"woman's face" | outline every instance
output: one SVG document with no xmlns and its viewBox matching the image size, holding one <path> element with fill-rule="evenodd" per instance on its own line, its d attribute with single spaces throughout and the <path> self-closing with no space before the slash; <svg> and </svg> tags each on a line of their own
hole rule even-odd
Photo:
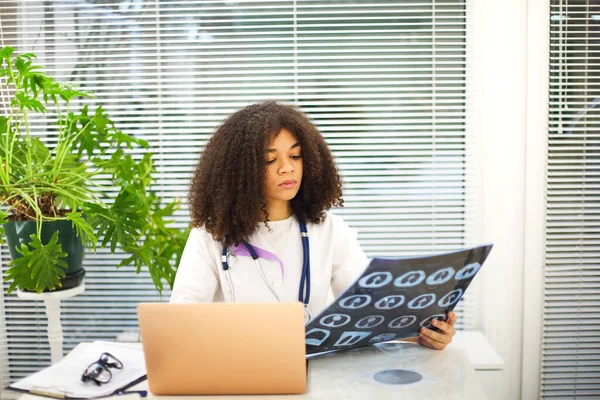
<svg viewBox="0 0 600 400">
<path fill-rule="evenodd" d="M 289 130 L 283 128 L 267 145 L 265 151 L 264 159 L 266 166 L 265 191 L 265 197 L 268 203 L 273 204 L 279 202 L 289 202 L 297 193 L 300 187 L 303 171 L 303 167 L 301 155 L 301 148 L 299 143 Z"/>
</svg>

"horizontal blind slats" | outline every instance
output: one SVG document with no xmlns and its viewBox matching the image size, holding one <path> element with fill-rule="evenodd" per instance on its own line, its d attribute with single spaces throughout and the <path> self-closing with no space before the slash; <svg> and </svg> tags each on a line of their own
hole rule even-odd
<svg viewBox="0 0 600 400">
<path fill-rule="evenodd" d="M 600 347 L 598 340 L 600 336 L 600 263 L 600 214 L 595 206 L 600 198 L 600 137 L 597 132 L 600 127 L 600 110 L 597 106 L 600 96 L 600 85 L 593 72 L 600 66 L 600 49 L 597 32 L 600 10 L 592 1 L 550 0 L 550 46 L 549 50 L 550 72 L 547 196 L 545 282 L 542 357 L 541 396 L 545 398 L 564 396 L 571 398 L 595 397 L 600 393 Z"/>
</svg>

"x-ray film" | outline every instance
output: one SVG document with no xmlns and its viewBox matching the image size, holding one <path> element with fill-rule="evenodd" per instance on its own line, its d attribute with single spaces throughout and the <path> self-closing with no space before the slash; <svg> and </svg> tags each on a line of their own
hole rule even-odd
<svg viewBox="0 0 600 400">
<path fill-rule="evenodd" d="M 465 293 L 470 283 L 480 269 L 492 248 L 491 244 L 441 254 L 400 258 L 373 258 L 368 266 L 358 279 L 328 307 L 306 325 L 306 355 L 354 348 L 367 345 L 416 336 L 422 327 L 437 330 L 431 323 L 435 319 L 446 321 L 448 311 L 452 311 Z"/>
</svg>

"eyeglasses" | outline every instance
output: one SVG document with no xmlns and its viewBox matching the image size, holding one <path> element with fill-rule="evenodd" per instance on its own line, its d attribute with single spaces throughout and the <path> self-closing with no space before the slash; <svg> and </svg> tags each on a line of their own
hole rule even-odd
<svg viewBox="0 0 600 400">
<path fill-rule="evenodd" d="M 109 382 L 112 377 L 112 373 L 109 368 L 122 369 L 123 367 L 122 362 L 110 354 L 105 352 L 100 357 L 98 360 L 90 364 L 86 369 L 81 378 L 82 382 L 92 381 L 99 386 Z"/>
</svg>

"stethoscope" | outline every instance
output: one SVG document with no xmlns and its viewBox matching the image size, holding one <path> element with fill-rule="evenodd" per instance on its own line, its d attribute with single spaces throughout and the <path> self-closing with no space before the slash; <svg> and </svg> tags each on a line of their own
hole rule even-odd
<svg viewBox="0 0 600 400">
<path fill-rule="evenodd" d="M 303 262 L 302 273 L 299 288 L 298 300 L 304 304 L 304 315 L 305 323 L 310 322 L 311 316 L 308 306 L 310 297 L 310 260 L 309 239 L 306 225 L 303 221 L 299 220 L 303 251 Z M 241 241 L 242 245 L 248 250 L 258 269 L 264 282 L 269 288 L 278 301 L 283 301 L 269 283 L 258 260 L 259 258 L 253 246 L 246 241 Z M 232 298 L 232 302 L 235 302 L 235 294 L 232 281 L 229 270 L 228 257 L 232 252 L 227 253 L 227 249 L 224 245 L 222 253 L 222 267 L 226 274 L 228 281 Z"/>
</svg>

